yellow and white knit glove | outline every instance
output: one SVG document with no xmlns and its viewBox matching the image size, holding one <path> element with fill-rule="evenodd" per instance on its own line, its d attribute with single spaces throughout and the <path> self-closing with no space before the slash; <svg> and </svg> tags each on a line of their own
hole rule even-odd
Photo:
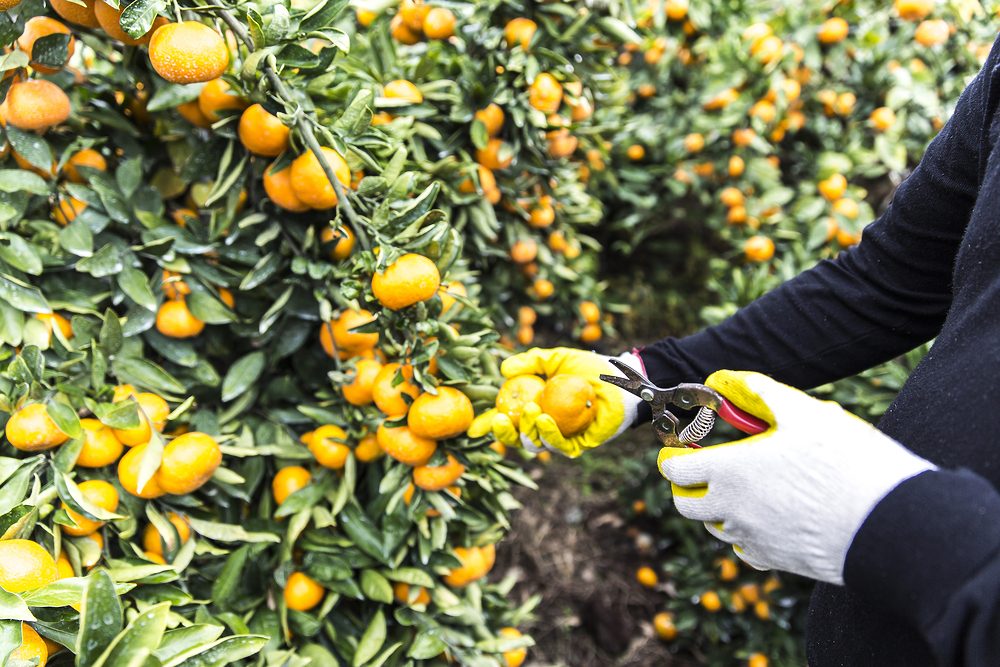
<svg viewBox="0 0 1000 667">
<path fill-rule="evenodd" d="M 576 457 L 617 437 L 635 421 L 641 398 L 599 379 L 601 374 L 620 375 L 619 371 L 609 363 L 610 357 L 593 352 L 564 347 L 554 348 L 534 348 L 506 359 L 501 366 L 501 372 L 507 379 L 523 375 L 535 375 L 549 378 L 561 374 L 571 374 L 585 379 L 594 389 L 597 406 L 594 419 L 583 432 L 571 437 L 564 437 L 552 417 L 542 412 L 538 404 L 533 402 L 525 405 L 517 428 L 507 415 L 493 409 L 477 417 L 469 431 L 470 436 L 479 437 L 491 431 L 496 439 L 507 446 L 521 446 L 532 451 L 538 451 L 543 448 L 558 451 L 570 457 Z M 641 359 L 633 353 L 624 353 L 617 358 L 639 372 L 643 371 Z"/>
<path fill-rule="evenodd" d="M 738 557 L 757 569 L 779 569 L 841 586 L 844 563 L 853 538 L 875 505 L 902 481 L 935 467 L 837 404 L 818 400 L 756 372 L 718 371 L 705 382 L 744 411 L 764 419 L 770 426 L 765 432 L 734 442 L 702 449 L 662 448 L 657 462 L 661 472 L 672 484 L 675 506 L 684 517 L 705 522 L 708 532 L 733 546 Z"/>
</svg>

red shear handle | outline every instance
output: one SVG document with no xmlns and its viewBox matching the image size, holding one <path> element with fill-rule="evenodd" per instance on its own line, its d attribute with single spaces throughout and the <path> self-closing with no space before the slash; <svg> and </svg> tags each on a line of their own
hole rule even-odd
<svg viewBox="0 0 1000 667">
<path fill-rule="evenodd" d="M 761 433 L 769 428 L 767 422 L 744 411 L 734 405 L 726 399 L 723 399 L 718 411 L 718 415 L 728 423 L 743 432 L 752 435 Z"/>
</svg>

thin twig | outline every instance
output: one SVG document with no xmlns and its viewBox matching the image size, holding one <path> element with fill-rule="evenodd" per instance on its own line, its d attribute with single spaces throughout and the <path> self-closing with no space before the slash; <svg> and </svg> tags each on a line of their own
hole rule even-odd
<svg viewBox="0 0 1000 667">
<path fill-rule="evenodd" d="M 344 189 L 333 169 L 324 158 L 321 147 L 309 122 L 299 114 L 295 117 L 295 125 L 306 146 L 314 155 L 337 196 L 337 206 L 352 225 L 359 242 L 366 251 L 371 248 L 361 221 L 347 197 Z M 229 9 L 215 5 L 211 7 L 246 46 L 250 52 L 255 51 L 255 43 L 244 25 L 239 22 Z M 277 72 L 273 55 L 268 55 L 263 65 L 264 73 L 278 97 L 288 104 L 294 103 L 293 96 Z"/>
</svg>

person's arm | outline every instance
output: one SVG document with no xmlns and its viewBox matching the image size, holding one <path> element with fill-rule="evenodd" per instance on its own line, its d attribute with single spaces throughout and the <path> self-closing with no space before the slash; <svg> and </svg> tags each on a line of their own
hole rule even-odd
<svg viewBox="0 0 1000 667">
<path fill-rule="evenodd" d="M 940 664 L 972 667 L 1000 665 L 1000 495 L 988 481 L 970 472 L 938 470 L 923 473 L 900 484 L 876 506 L 860 528 L 848 552 L 844 570 L 845 585 L 905 618 L 921 631 Z"/>
<path fill-rule="evenodd" d="M 742 371 L 717 371 L 705 382 L 740 408 L 766 421 L 769 428 L 759 435 L 705 449 L 662 448 L 657 461 L 662 474 L 671 481 L 675 506 L 684 517 L 705 522 L 709 533 L 734 546 L 735 555 L 755 568 L 787 571 L 848 588 L 909 623 L 922 634 L 941 665 L 982 667 L 1000 664 L 1000 493 L 985 479 L 966 470 L 942 470 L 832 402 L 823 402 L 761 374 Z"/>
<path fill-rule="evenodd" d="M 999 60 L 996 42 L 985 66 L 961 96 L 954 115 L 930 145 L 915 171 L 900 185 L 888 210 L 865 230 L 860 244 L 831 261 L 824 261 L 753 302 L 722 323 L 685 338 L 667 338 L 639 351 L 650 380 L 662 385 L 699 380 L 721 367 L 761 371 L 795 387 L 808 388 L 848 376 L 905 352 L 932 338 L 938 332 L 951 302 L 951 280 L 955 257 L 978 194 L 986 135 L 990 73 Z"/>
</svg>

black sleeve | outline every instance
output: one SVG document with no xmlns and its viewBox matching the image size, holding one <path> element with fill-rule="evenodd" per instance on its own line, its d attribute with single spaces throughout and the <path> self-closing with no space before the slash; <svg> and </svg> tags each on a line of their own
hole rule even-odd
<svg viewBox="0 0 1000 667">
<path fill-rule="evenodd" d="M 936 471 L 926 472 L 900 484 L 876 506 L 857 533 L 848 552 L 844 570 L 845 585 L 881 607 L 904 618 L 921 632 L 941 665 L 980 667 L 1000 665 L 1000 495 L 988 481 L 969 471 Z"/>
<path fill-rule="evenodd" d="M 640 354 L 650 379 L 659 384 L 702 380 L 710 373 L 723 368 L 761 371 L 795 387 L 808 388 L 849 376 L 905 352 L 932 338 L 939 331 L 951 301 L 951 276 L 956 253 L 975 204 L 987 153 L 986 113 L 990 93 L 989 76 L 999 56 L 996 42 L 984 68 L 962 94 L 952 118 L 928 147 L 920 163 L 898 189 L 888 210 L 864 230 L 862 243 L 832 260 L 824 261 L 753 302 L 722 323 L 682 339 L 667 338 L 642 349 Z"/>
</svg>

